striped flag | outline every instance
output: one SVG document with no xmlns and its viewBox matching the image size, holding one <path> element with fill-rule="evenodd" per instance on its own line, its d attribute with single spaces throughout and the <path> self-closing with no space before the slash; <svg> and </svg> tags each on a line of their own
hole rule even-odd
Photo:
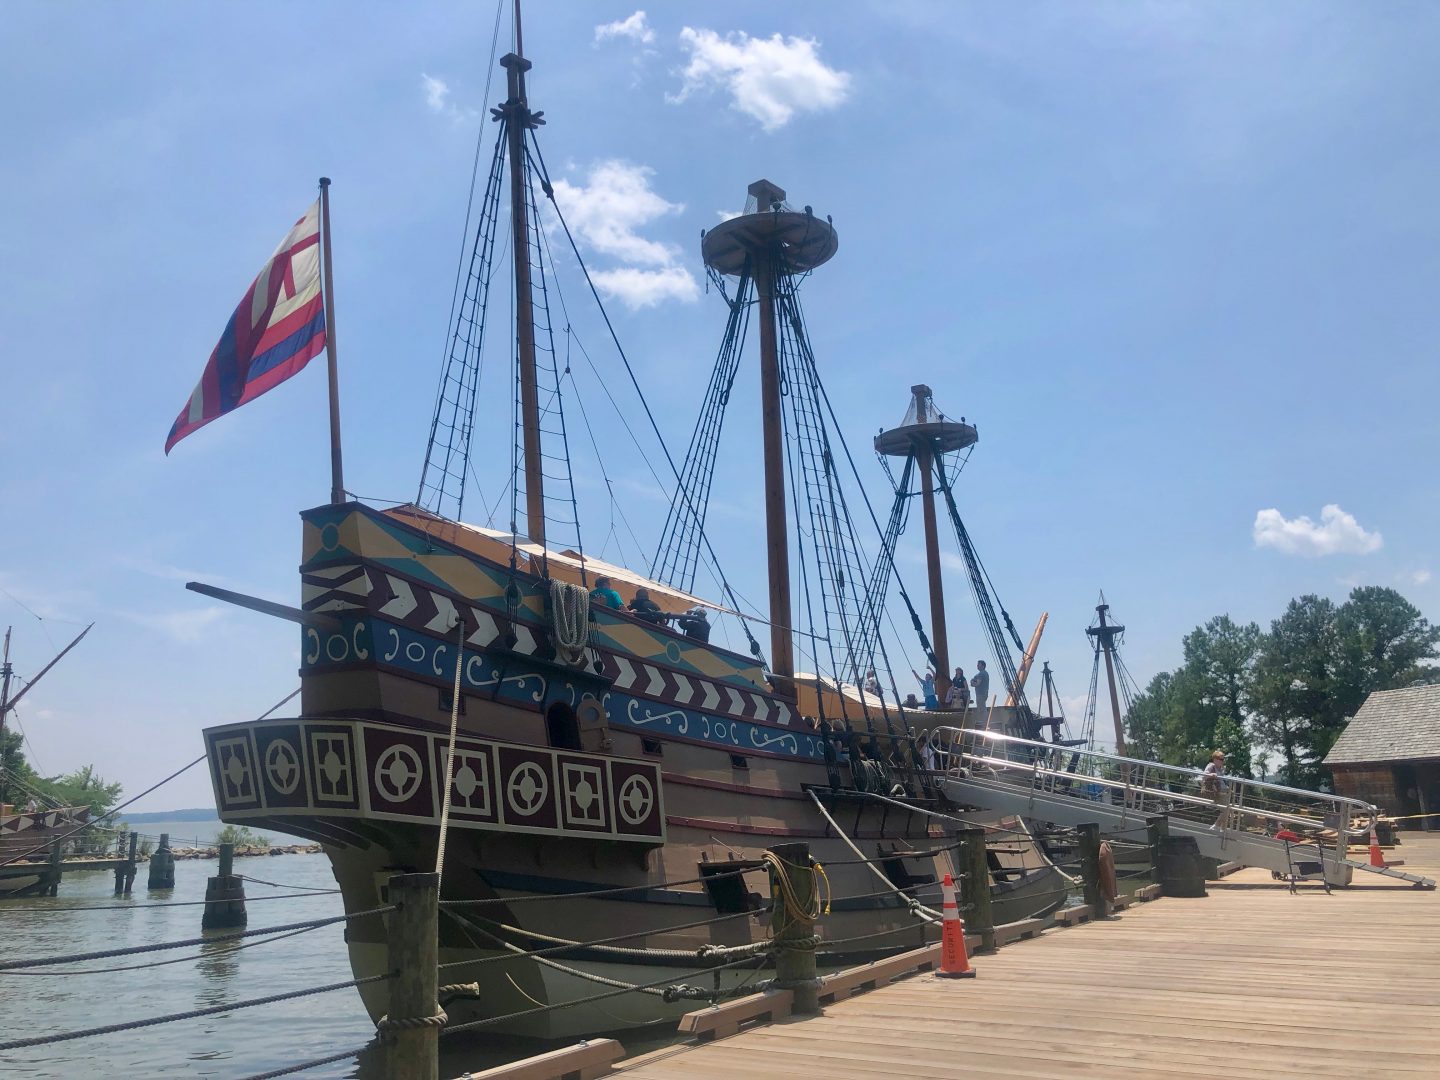
<svg viewBox="0 0 1440 1080">
<path fill-rule="evenodd" d="M 320 203 L 318 199 L 300 218 L 255 279 L 229 321 L 193 394 L 173 425 L 165 444 L 165 454 L 181 439 L 220 416 L 248 402 L 299 372 L 326 345 L 326 322 L 321 284 Z"/>
</svg>

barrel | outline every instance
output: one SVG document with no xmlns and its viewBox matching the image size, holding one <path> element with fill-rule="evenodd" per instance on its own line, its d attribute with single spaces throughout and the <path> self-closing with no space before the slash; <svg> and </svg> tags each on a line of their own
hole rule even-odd
<svg viewBox="0 0 1440 1080">
<path fill-rule="evenodd" d="M 1205 862 L 1199 851 L 1196 839 L 1187 835 L 1161 838 L 1159 857 L 1160 881 L 1165 897 L 1205 897 Z"/>
</svg>

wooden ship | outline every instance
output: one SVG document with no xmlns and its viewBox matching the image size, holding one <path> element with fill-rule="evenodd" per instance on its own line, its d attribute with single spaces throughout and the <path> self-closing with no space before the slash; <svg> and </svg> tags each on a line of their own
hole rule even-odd
<svg viewBox="0 0 1440 1080">
<path fill-rule="evenodd" d="M 602 978 L 632 984 L 694 980 L 698 947 L 744 945 L 768 937 L 762 852 L 798 840 L 827 868 L 835 899 L 825 932 L 819 955 L 822 970 L 855 964 L 934 940 L 904 897 L 876 882 L 877 868 L 896 889 L 938 907 L 948 813 L 914 748 L 921 732 L 957 716 L 903 708 L 897 691 L 866 691 L 860 673 L 877 663 L 879 573 L 853 574 L 855 554 L 818 570 L 832 616 L 846 620 L 853 647 L 798 672 L 788 505 L 816 492 L 824 447 L 787 469 L 781 379 L 811 412 L 806 437 L 821 440 L 822 401 L 795 291 L 800 279 L 837 253 L 836 229 L 765 181 L 750 186 L 751 206 L 705 235 L 701 253 L 715 281 L 733 284 L 723 361 L 738 363 L 745 321 L 758 322 L 769 601 L 768 654 L 752 636 L 749 655 L 591 600 L 586 591 L 604 576 L 627 602 L 642 588 L 671 613 L 699 608 L 749 629 L 728 586 L 714 599 L 694 587 L 695 566 L 710 556 L 704 514 L 719 427 L 712 406 L 728 395 L 734 369 L 718 367 L 677 482 L 660 552 L 645 574 L 596 559 L 554 535 L 555 506 L 573 506 L 545 288 L 536 186 L 549 195 L 516 27 L 516 51 L 503 57 L 508 99 L 494 111 L 498 139 L 457 328 L 443 378 L 417 502 L 384 510 L 346 498 L 337 467 L 332 502 L 303 511 L 299 607 L 195 588 L 299 623 L 303 640 L 299 713 L 204 730 L 220 820 L 300 835 L 323 845 L 350 913 L 381 907 L 390 874 L 434 869 L 445 814 L 442 901 L 492 901 L 484 906 L 445 906 L 440 929 L 440 962 L 497 960 L 479 967 L 446 969 L 458 980 L 479 979 L 480 995 L 446 1004 L 452 1022 L 495 1017 L 494 1031 L 562 1038 L 655 1023 L 694 1005 L 648 994 L 536 1013 L 535 1007 L 594 996 Z M 496 531 L 460 520 L 476 413 L 477 349 L 490 272 L 507 247 L 497 220 L 508 203 L 514 293 L 517 432 L 512 474 L 517 528 Z M 1060 905 L 1067 884 L 1038 848 L 1007 833 L 990 857 L 996 921 L 1027 918 Z M 350 922 L 346 941 L 357 978 L 388 971 L 384 926 L 372 916 Z M 584 947 L 552 962 L 516 951 L 630 933 L 626 951 Z M 387 991 L 381 982 L 360 989 L 372 1017 L 388 1012 Z M 716 970 L 717 989 L 754 974 Z M 852 527 L 835 547 L 857 547 Z"/>
</svg>

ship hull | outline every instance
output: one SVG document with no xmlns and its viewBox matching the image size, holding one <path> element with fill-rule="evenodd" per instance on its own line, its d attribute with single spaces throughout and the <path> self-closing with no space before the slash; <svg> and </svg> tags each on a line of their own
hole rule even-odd
<svg viewBox="0 0 1440 1080">
<path fill-rule="evenodd" d="M 845 719 L 837 734 L 824 717 L 801 716 L 792 698 L 774 692 L 756 660 L 607 610 L 595 609 L 583 650 L 566 651 L 549 616 L 550 581 L 529 570 L 517 546 L 508 565 L 460 525 L 347 504 L 304 514 L 302 715 L 206 729 L 211 776 L 221 820 L 305 836 L 323 844 L 352 916 L 384 906 L 391 874 L 435 870 L 441 816 L 448 816 L 440 937 L 443 983 L 480 983 L 480 996 L 446 1005 L 454 1023 L 485 1019 L 496 1032 L 563 1037 L 658 1023 L 696 1007 L 695 998 L 669 1001 L 637 992 L 579 1005 L 619 983 L 732 987 L 765 971 L 715 971 L 696 957 L 701 947 L 746 945 L 767 939 L 769 885 L 759 859 L 769 848 L 801 841 L 827 870 L 833 900 L 818 960 L 832 970 L 918 946 L 936 936 L 875 872 L 937 909 L 940 877 L 952 870 L 942 804 L 918 765 L 912 733 L 927 718 L 894 710 Z M 1067 884 L 1034 843 L 1006 831 L 990 853 L 997 922 L 1030 917 L 1062 904 Z M 346 937 L 356 977 L 386 972 L 385 920 L 373 915 L 351 919 Z M 498 958 L 508 947 L 529 950 L 569 941 L 586 946 L 553 959 Z M 362 987 L 364 1004 L 375 1019 L 389 1012 L 385 987 Z M 859 792 L 849 762 L 880 762 L 865 769 L 861 787 L 885 786 L 886 800 Z"/>
</svg>

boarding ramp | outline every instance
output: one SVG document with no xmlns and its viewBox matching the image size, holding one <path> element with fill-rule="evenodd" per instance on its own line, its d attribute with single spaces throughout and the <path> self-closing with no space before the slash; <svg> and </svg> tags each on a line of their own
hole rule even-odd
<svg viewBox="0 0 1440 1080">
<path fill-rule="evenodd" d="M 1348 885 L 1356 871 L 1381 875 L 1433 889 L 1433 880 L 1345 858 L 1350 840 L 1366 838 L 1378 815 L 1377 807 L 1359 800 L 1229 776 L 1217 797 L 1201 791 L 1202 771 L 973 729 L 939 727 L 931 737 L 941 772 L 936 785 L 952 802 L 1069 826 L 1097 822 L 1108 835 L 1144 830 L 1148 817 L 1167 815 L 1171 835 L 1194 837 L 1203 856 L 1289 874 L 1295 861 L 1318 862 L 1328 884 Z M 1275 838 L 1282 831 L 1300 836 L 1299 844 Z"/>
</svg>

